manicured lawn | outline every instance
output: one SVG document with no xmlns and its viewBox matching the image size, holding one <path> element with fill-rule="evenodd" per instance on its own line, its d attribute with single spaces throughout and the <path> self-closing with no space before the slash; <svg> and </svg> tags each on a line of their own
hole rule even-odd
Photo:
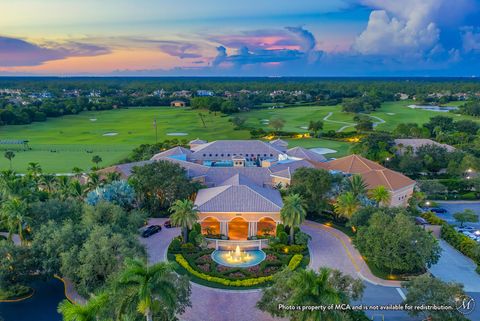
<svg viewBox="0 0 480 321">
<path fill-rule="evenodd" d="M 39 162 L 45 172 L 68 173 L 76 166 L 86 170 L 93 165 L 91 161 L 93 155 L 98 155 L 104 160 L 99 166 L 107 166 L 115 163 L 127 156 L 133 148 L 143 143 L 155 143 L 154 118 L 157 122 L 159 141 L 176 138 L 190 140 L 198 137 L 209 141 L 221 139 L 247 139 L 251 137 L 247 130 L 235 130 L 228 116 L 184 108 L 158 107 L 144 107 L 117 110 L 90 112 L 50 119 L 44 122 L 27 125 L 7 126 L 0 127 L 0 138 L 5 139 L 29 139 L 32 150 L 23 151 L 18 146 L 0 145 L 0 169 L 7 169 L 10 163 L 3 156 L 4 151 L 11 148 L 15 150 L 16 156 L 13 160 L 13 168 L 19 172 L 25 172 L 29 162 Z M 324 130 L 336 130 L 353 123 L 354 114 L 341 112 L 341 105 L 336 106 L 309 106 L 254 110 L 238 114 L 247 118 L 246 126 L 272 130 L 265 121 L 280 117 L 287 121 L 283 130 L 294 132 L 308 132 L 305 128 L 311 120 L 324 120 Z M 387 122 L 378 126 L 378 129 L 391 131 L 401 122 L 415 122 L 422 124 L 428 121 L 431 116 L 440 115 L 450 116 L 456 119 L 471 119 L 480 122 L 480 118 L 453 114 L 411 109 L 406 107 L 414 101 L 386 102 L 380 110 L 371 114 Z M 308 148 L 325 147 L 339 152 L 327 155 L 331 157 L 340 157 L 348 154 L 349 143 L 329 140 L 307 138 L 309 139 L 288 139 L 290 147 L 297 146 Z M 171 136 L 167 133 L 187 133 L 183 136 Z M 352 126 L 345 129 L 345 131 L 353 130 Z M 204 126 L 199 113 L 203 115 Z M 115 134 L 105 136 L 108 132 Z"/>
<path fill-rule="evenodd" d="M 324 156 L 328 157 L 334 157 L 336 158 L 348 155 L 351 144 L 347 142 L 331 140 L 324 139 L 312 138 L 297 139 L 291 138 L 293 139 L 283 139 L 289 143 L 289 148 L 299 146 L 306 148 L 318 148 L 320 147 L 332 149 L 337 151 L 337 153 L 327 154 Z"/>
<path fill-rule="evenodd" d="M 322 120 L 324 123 L 324 131 L 333 130 L 338 130 L 344 126 L 355 123 L 353 119 L 356 114 L 350 113 L 345 113 L 341 111 L 341 105 L 335 106 L 314 106 L 292 107 L 256 110 L 240 114 L 247 118 L 246 125 L 259 128 L 268 129 L 272 129 L 265 120 L 270 120 L 276 118 L 281 118 L 285 120 L 285 126 L 282 130 L 297 132 L 308 132 L 303 127 L 307 127 L 310 120 Z M 368 115 L 379 117 L 386 122 L 378 125 L 377 129 L 388 131 L 392 131 L 400 123 L 414 122 L 421 125 L 429 121 L 430 118 L 438 115 L 449 116 L 456 120 L 467 119 L 480 122 L 480 118 L 452 113 L 445 113 L 408 108 L 407 106 L 416 103 L 408 99 L 407 101 L 387 102 L 382 105 L 381 109 Z M 451 106 L 463 104 L 458 102 L 447 104 Z M 355 128 L 349 127 L 343 131 L 350 131 Z M 323 120 L 329 113 L 333 113 L 325 120 Z M 379 120 L 373 119 L 374 123 Z"/>
<path fill-rule="evenodd" d="M 277 118 L 281 118 L 285 120 L 285 124 L 284 131 L 299 132 L 307 132 L 307 130 L 301 127 L 307 127 L 310 120 L 322 120 L 331 112 L 340 114 L 340 106 L 305 106 L 301 107 L 291 107 L 271 109 L 261 109 L 239 114 L 247 119 L 246 126 L 261 128 L 268 130 L 273 130 L 264 120 L 271 120 Z M 324 122 L 324 130 L 337 130 L 344 125 L 341 124 L 325 121 Z M 338 117 L 349 120 L 348 115 L 344 118 L 343 115 L 339 115 Z M 337 120 L 332 116 L 331 120 Z"/>
<path fill-rule="evenodd" d="M 4 151 L 9 148 L 15 149 L 16 156 L 13 160 L 13 168 L 19 172 L 25 172 L 28 162 L 39 162 L 45 172 L 71 172 L 72 168 L 76 166 L 86 170 L 94 164 L 90 161 L 93 155 L 100 155 L 104 161 L 99 165 L 104 166 L 113 164 L 128 155 L 133 148 L 143 143 L 155 143 L 155 132 L 152 120 L 157 119 L 158 137 L 159 141 L 176 138 L 190 140 L 198 137 L 209 140 L 220 139 L 246 139 L 250 137 L 248 131 L 242 130 L 234 130 L 229 118 L 202 111 L 205 128 L 198 112 L 183 108 L 157 107 L 148 107 L 96 112 L 86 112 L 79 115 L 71 115 L 59 118 L 51 119 L 45 122 L 24 125 L 0 127 L 0 138 L 5 139 L 28 139 L 33 150 L 23 152 L 20 148 L 7 145 L 0 146 L 0 169 L 5 169 L 9 167 L 9 163 L 3 156 Z M 188 133 L 184 136 L 170 136 L 166 133 Z M 107 133 L 118 133 L 114 136 L 103 136 Z"/>
</svg>

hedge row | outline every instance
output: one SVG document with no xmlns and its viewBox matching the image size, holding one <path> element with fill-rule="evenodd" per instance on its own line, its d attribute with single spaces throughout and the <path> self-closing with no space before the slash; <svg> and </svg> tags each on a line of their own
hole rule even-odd
<svg viewBox="0 0 480 321">
<path fill-rule="evenodd" d="M 221 284 L 226 286 L 243 287 L 247 287 L 262 284 L 273 280 L 273 275 L 255 278 L 246 279 L 240 280 L 229 280 L 221 277 L 211 276 L 193 269 L 188 262 L 183 256 L 182 254 L 175 254 L 175 258 L 176 262 L 182 266 L 186 270 L 193 275 L 201 279 L 212 282 Z M 288 265 L 289 269 L 295 270 L 299 265 L 303 258 L 303 255 L 298 254 L 293 256 Z"/>
</svg>

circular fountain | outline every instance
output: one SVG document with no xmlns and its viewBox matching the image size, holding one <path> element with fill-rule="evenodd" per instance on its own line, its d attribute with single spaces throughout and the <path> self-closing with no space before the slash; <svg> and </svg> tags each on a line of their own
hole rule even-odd
<svg viewBox="0 0 480 321">
<path fill-rule="evenodd" d="M 261 250 L 248 250 L 242 251 L 239 245 L 237 245 L 234 251 L 230 250 L 215 250 L 212 254 L 212 259 L 219 264 L 230 267 L 249 267 L 257 265 L 261 262 L 266 258 L 266 254 Z"/>
</svg>

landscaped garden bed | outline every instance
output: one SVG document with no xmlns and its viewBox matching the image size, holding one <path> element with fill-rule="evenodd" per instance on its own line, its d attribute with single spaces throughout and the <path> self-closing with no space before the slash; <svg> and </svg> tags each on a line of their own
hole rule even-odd
<svg viewBox="0 0 480 321">
<path fill-rule="evenodd" d="M 194 282 L 213 287 L 228 288 L 256 288 L 261 287 L 271 281 L 274 274 L 287 267 L 293 270 L 299 267 L 305 267 L 309 262 L 309 257 L 308 248 L 304 245 L 293 245 L 275 244 L 267 248 L 263 249 L 266 255 L 264 260 L 259 264 L 246 268 L 234 267 L 230 267 L 219 264 L 212 259 L 213 248 L 203 248 L 189 243 L 178 246 L 180 239 L 174 239 L 169 248 L 168 255 L 169 261 L 175 261 L 178 265 L 176 271 L 182 274 L 188 273 Z"/>
</svg>

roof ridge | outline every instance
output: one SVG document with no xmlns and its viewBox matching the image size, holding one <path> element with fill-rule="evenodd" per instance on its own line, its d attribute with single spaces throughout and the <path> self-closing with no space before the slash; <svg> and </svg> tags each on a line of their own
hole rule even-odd
<svg viewBox="0 0 480 321">
<path fill-rule="evenodd" d="M 393 191 L 394 189 L 389 180 L 386 176 L 384 172 L 385 172 L 386 168 L 384 168 L 380 170 L 376 170 L 378 171 L 382 172 L 381 173 L 385 179 L 385 180 L 389 186 L 387 187 L 391 188 L 389 189 Z"/>
<path fill-rule="evenodd" d="M 279 205 L 275 203 L 271 200 L 265 197 L 265 196 L 258 192 L 250 186 L 246 185 L 242 185 L 240 186 L 244 186 L 248 188 L 261 197 L 272 204 L 277 207 L 281 207 Z M 260 188 L 266 189 L 266 188 L 258 186 Z"/>
<path fill-rule="evenodd" d="M 371 170 L 375 170 L 373 168 L 368 165 L 365 161 L 364 162 L 362 158 L 364 157 L 361 157 L 356 154 L 353 155 L 369 169 Z"/>
</svg>

